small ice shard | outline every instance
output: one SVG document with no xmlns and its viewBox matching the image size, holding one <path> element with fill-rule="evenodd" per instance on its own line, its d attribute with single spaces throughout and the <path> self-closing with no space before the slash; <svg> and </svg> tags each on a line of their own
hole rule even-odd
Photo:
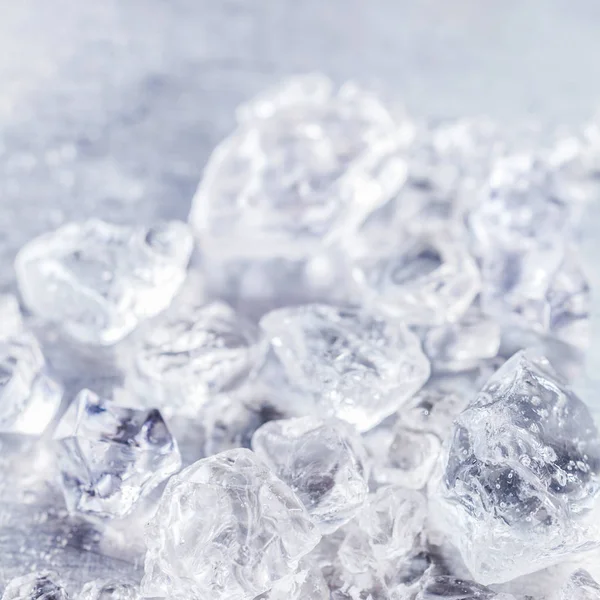
<svg viewBox="0 0 600 600">
<path fill-rule="evenodd" d="M 372 493 L 363 508 L 352 523 L 348 525 L 348 533 L 339 550 L 338 555 L 343 566 L 349 571 L 355 573 L 365 572 L 369 569 L 381 572 L 386 570 L 385 565 L 394 564 L 409 555 L 424 527 L 427 511 L 426 498 L 419 492 L 405 489 L 399 486 L 385 486 Z"/>
<path fill-rule="evenodd" d="M 353 517 L 361 507 L 368 493 L 368 476 L 365 451 L 360 437 L 350 425 L 341 421 L 323 421 L 310 417 L 270 421 L 257 430 L 252 439 L 252 448 L 280 479 L 289 485 L 306 507 L 312 519 L 318 526 L 322 534 L 330 534 Z"/>
<path fill-rule="evenodd" d="M 442 526 L 460 552 L 466 565 L 477 580 L 485 584 L 503 582 L 555 564 L 585 550 L 600 546 L 598 503 L 600 492 L 600 440 L 588 409 L 554 372 L 547 359 L 530 351 L 520 351 L 497 371 L 456 421 L 439 480 L 432 488 L 432 497 L 439 505 L 432 513 L 442 518 Z"/>
<path fill-rule="evenodd" d="M 515 600 L 513 596 L 509 594 L 496 592 L 489 588 L 472 581 L 464 580 L 449 576 L 443 576 L 439 575 L 426 578 L 421 588 L 417 594 L 415 600 Z"/>
<path fill-rule="evenodd" d="M 23 329 L 23 323 L 18 302 L 15 296 L 8 294 L 0 294 L 0 341 L 9 339 L 17 336 Z"/>
<path fill-rule="evenodd" d="M 181 467 L 181 459 L 177 445 L 158 411 L 126 408 L 99 397 L 89 390 L 83 390 L 77 396 L 58 426 L 55 435 L 57 453 L 63 492 L 70 513 L 79 513 L 108 518 L 120 518 L 130 513 L 139 499 L 149 493 Z"/>
<path fill-rule="evenodd" d="M 15 578 L 8 582 L 5 588 L 2 600 L 68 600 L 69 596 L 62 586 L 56 582 L 56 575 L 48 572 L 40 572 L 38 573 L 31 573 L 27 575 Z"/>
<path fill-rule="evenodd" d="M 329 587 L 331 591 L 331 600 L 401 600 L 401 597 L 393 597 L 388 589 L 383 577 L 371 570 L 366 570 L 362 572 L 351 572 L 347 570 L 342 566 L 337 566 L 328 579 Z"/>
<path fill-rule="evenodd" d="M 270 589 L 279 580 L 295 572 L 299 561 L 317 545 L 321 536 L 304 507 L 293 492 L 250 450 L 234 449 L 196 462 L 171 479 L 166 487 L 156 513 L 146 532 L 147 551 L 142 591 L 145 596 L 179 598 L 210 598 L 214 600 L 251 600 Z"/>
<path fill-rule="evenodd" d="M 159 406 L 165 415 L 178 414 L 197 416 L 199 409 L 211 396 L 237 388 L 261 364 L 268 348 L 259 328 L 239 315 L 229 306 L 220 302 L 214 302 L 206 305 L 177 308 L 169 311 L 161 321 L 147 329 L 131 350 L 133 364 L 127 377 L 127 387 L 151 406 Z"/>
<path fill-rule="evenodd" d="M 62 387 L 46 373 L 46 363 L 37 339 L 28 331 L 17 332 L 12 330 L 16 335 L 7 339 L 0 338 L 0 432 L 34 435 L 41 435 L 55 416 L 60 406 L 63 392 Z"/>
<path fill-rule="evenodd" d="M 32 240 L 22 248 L 16 258 L 15 267 L 18 283 L 24 302 L 32 312 L 46 320 L 58 323 L 68 335 L 85 344 L 111 345 L 128 335 L 141 321 L 157 314 L 168 306 L 184 280 L 193 244 L 192 237 L 186 225 L 176 221 L 161 223 L 149 228 L 114 225 L 100 220 L 90 220 L 82 223 L 70 223 Z"/>
<path fill-rule="evenodd" d="M 139 600 L 140 596 L 138 590 L 132 585 L 120 583 L 108 580 L 94 580 L 85 584 L 77 597 L 77 600 Z"/>
<path fill-rule="evenodd" d="M 330 600 L 330 594 L 327 583 L 320 570 L 316 567 L 309 564 L 301 564 L 296 572 L 277 581 L 269 591 L 257 597 L 256 600 Z"/>
<path fill-rule="evenodd" d="M 543 255 L 534 252 L 530 253 L 513 251 L 507 252 L 498 251 L 485 255 L 482 259 L 482 271 L 483 283 L 481 299 L 483 311 L 506 324 L 532 330 L 539 334 L 555 338 L 583 350 L 587 347 L 590 337 L 590 288 L 573 253 L 569 252 L 558 266 L 545 260 Z"/>
<path fill-rule="evenodd" d="M 321 416 L 333 416 L 351 423 L 360 431 L 366 431 L 394 412 L 422 386 L 429 377 L 429 363 L 423 353 L 418 338 L 401 323 L 383 318 L 377 313 L 355 308 L 313 304 L 271 311 L 259 322 L 267 334 L 290 379 L 297 385 L 315 395 Z"/>
<path fill-rule="evenodd" d="M 409 325 L 439 325 L 457 320 L 466 312 L 480 290 L 480 278 L 478 268 L 459 235 L 444 229 L 415 233 L 399 232 L 390 237 L 379 236 L 358 249 L 352 258 L 352 274 L 356 283 L 362 291 L 365 301 L 371 303 L 390 317 L 399 318 Z"/>
<path fill-rule="evenodd" d="M 365 445 L 371 457 L 371 479 L 380 485 L 395 484 L 405 488 L 418 490 L 424 488 L 432 473 L 441 449 L 440 439 L 434 434 L 422 431 L 414 431 L 405 427 L 399 421 L 390 427 L 383 424 L 364 435 Z"/>
<path fill-rule="evenodd" d="M 237 257 L 304 257 L 338 238 L 385 199 L 386 185 L 394 190 L 404 182 L 404 169 L 398 169 L 399 177 L 382 177 L 378 171 L 371 173 L 373 158 L 387 153 L 403 136 L 397 123 L 375 96 L 349 83 L 335 93 L 331 83 L 321 75 L 308 75 L 291 79 L 265 92 L 239 110 L 240 126 L 216 148 L 209 161 L 193 201 L 190 221 L 204 247 L 217 241 L 222 253 Z"/>
<path fill-rule="evenodd" d="M 488 249 L 498 247 L 511 248 L 519 252 L 543 249 L 550 257 L 561 253 L 563 244 L 568 240 L 581 213 L 584 197 L 574 188 L 566 184 L 558 169 L 546 160 L 526 155 L 515 155 L 501 158 L 496 162 L 479 202 L 469 217 L 469 224 L 480 252 L 485 253 Z"/>
<path fill-rule="evenodd" d="M 439 372 L 454 372 L 465 371 L 476 368 L 480 361 L 493 358 L 498 354 L 501 338 L 501 330 L 499 325 L 493 320 L 481 314 L 479 309 L 472 308 L 457 322 L 443 325 L 429 329 L 425 334 L 423 348 L 430 361 L 433 370 Z"/>
<path fill-rule="evenodd" d="M 441 440 L 445 440 L 452 429 L 453 420 L 466 408 L 470 399 L 469 395 L 441 381 L 434 379 L 429 382 L 402 407 L 398 414 L 398 419 L 404 427 L 415 431 L 430 432 L 438 436 Z"/>
<path fill-rule="evenodd" d="M 561 590 L 560 600 L 600 600 L 600 586 L 591 576 L 587 571 L 580 569 L 572 574 Z"/>
</svg>

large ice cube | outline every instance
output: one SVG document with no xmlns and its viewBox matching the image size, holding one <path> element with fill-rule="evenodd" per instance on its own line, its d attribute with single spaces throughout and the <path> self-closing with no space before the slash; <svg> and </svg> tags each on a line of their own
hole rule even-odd
<svg viewBox="0 0 600 600">
<path fill-rule="evenodd" d="M 56 582 L 57 578 L 56 575 L 48 572 L 36 572 L 15 578 L 8 582 L 1 600 L 68 600 L 69 596 L 62 586 Z"/>
<path fill-rule="evenodd" d="M 421 349 L 419 339 L 401 323 L 392 320 L 388 321 L 377 313 L 358 309 L 312 304 L 272 311 L 261 320 L 261 325 L 266 332 L 289 377 L 299 386 L 315 394 L 322 416 L 334 416 L 349 422 L 362 431 L 368 430 L 392 413 L 418 390 L 429 377 L 429 364 Z"/>
<path fill-rule="evenodd" d="M 486 583 L 506 581 L 557 563 L 577 553 L 600 545 L 598 505 L 600 486 L 600 441 L 593 420 L 586 407 L 556 374 L 546 358 L 522 350 L 504 364 L 491 378 L 477 397 L 457 419 L 435 495 L 440 505 L 433 514 L 442 516 L 452 542 L 458 547 L 467 566 L 479 582 Z"/>
<path fill-rule="evenodd" d="M 147 494 L 181 467 L 181 459 L 177 445 L 157 409 L 141 410 L 122 407 L 100 397 L 88 390 L 82 390 L 58 425 L 55 435 L 56 445 L 64 497 L 69 511 L 110 518 L 120 518 L 129 513 L 141 497 Z"/>
<path fill-rule="evenodd" d="M 210 598 L 216 600 L 250 600 L 270 589 L 278 580 L 294 572 L 300 559 L 313 549 L 321 537 L 303 505 L 289 487 L 276 477 L 251 450 L 235 449 L 196 462 L 171 479 L 168 483 L 154 518 L 148 528 L 146 538 L 148 548 L 142 589 L 143 595 L 176 598 Z"/>
<path fill-rule="evenodd" d="M 277 476 L 290 486 L 306 507 L 311 517 L 323 534 L 331 533 L 352 518 L 363 504 L 368 492 L 368 476 L 365 451 L 360 437 L 350 425 L 341 421 L 322 421 L 309 417 L 268 422 L 257 430 L 252 439 L 252 448 Z"/>
<path fill-rule="evenodd" d="M 19 286 L 24 302 L 32 312 L 47 320 L 57 322 L 72 338 L 85 343 L 107 345 L 113 344 L 131 332 L 141 320 L 153 316 L 167 307 L 184 280 L 193 244 L 187 225 L 175 221 L 162 223 L 148 228 L 113 225 L 99 220 L 90 220 L 82 223 L 71 223 L 36 238 L 23 247 L 16 258 L 15 267 Z"/>
</svg>

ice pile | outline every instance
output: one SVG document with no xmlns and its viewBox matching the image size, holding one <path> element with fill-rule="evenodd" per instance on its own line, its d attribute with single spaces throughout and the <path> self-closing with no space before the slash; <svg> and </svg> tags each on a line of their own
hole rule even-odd
<svg viewBox="0 0 600 600">
<path fill-rule="evenodd" d="M 83 389 L 66 409 L 53 433 L 54 457 L 69 515 L 125 527 L 150 506 L 142 591 L 118 581 L 90 581 L 79 594 L 81 600 L 134 600 L 141 595 L 176 600 L 386 600 L 484 599 L 511 600 L 544 570 L 564 564 L 570 578 L 556 583 L 564 598 L 598 598 L 598 585 L 579 567 L 580 555 L 600 547 L 600 438 L 589 409 L 565 380 L 582 361 L 589 339 L 590 291 L 577 259 L 578 223 L 595 188 L 592 158 L 600 156 L 600 143 L 585 134 L 538 144 L 502 133 L 485 120 L 417 124 L 355 84 L 335 89 L 325 77 L 313 75 L 291 79 L 239 108 L 237 128 L 213 153 L 193 201 L 189 226 L 172 221 L 147 227 L 115 225 L 97 220 L 68 224 L 29 242 L 17 256 L 16 270 L 23 303 L 30 312 L 24 326 L 16 300 L 0 298 L 0 426 L 3 431 L 41 435 L 58 414 L 59 386 L 47 376 L 43 349 L 30 332 L 28 322 L 55 324 L 78 349 L 109 345 L 116 353 L 123 388 L 105 396 Z M 66 598 L 60 586 L 43 573 L 9 583 L 4 598 Z M 194 237 L 198 253 L 188 268 Z M 195 288 L 189 270 L 204 284 Z"/>
</svg>

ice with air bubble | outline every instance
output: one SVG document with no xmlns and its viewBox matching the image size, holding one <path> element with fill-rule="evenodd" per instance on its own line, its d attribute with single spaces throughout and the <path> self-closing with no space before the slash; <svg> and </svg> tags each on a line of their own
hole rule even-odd
<svg viewBox="0 0 600 600">
<path fill-rule="evenodd" d="M 290 486 L 306 507 L 311 517 L 323 534 L 331 533 L 348 521 L 359 511 L 367 496 L 368 490 L 368 469 L 366 453 L 359 435 L 351 426 L 344 422 L 335 420 L 323 421 L 310 417 L 279 420 L 266 423 L 255 432 L 252 439 L 252 448 L 277 476 Z"/>
<path fill-rule="evenodd" d="M 434 496 L 438 502 L 436 514 L 443 517 L 445 529 L 471 572 L 483 583 L 502 582 L 551 566 L 600 545 L 600 529 L 598 525 L 598 503 L 600 491 L 600 440 L 592 418 L 586 406 L 555 372 L 545 357 L 530 351 L 520 351 L 500 368 L 456 420 Z"/>
<path fill-rule="evenodd" d="M 106 519 L 123 517 L 132 512 L 139 500 L 150 493 L 162 482 L 181 468 L 181 458 L 177 444 L 157 409 L 143 410 L 123 407 L 88 390 L 82 390 L 58 425 L 54 438 L 62 488 L 67 507 L 70 512 Z"/>
<path fill-rule="evenodd" d="M 128 335 L 144 320 L 157 314 L 168 306 L 184 281 L 193 243 L 187 225 L 175 221 L 159 223 L 150 227 L 115 225 L 95 218 L 84 222 L 65 224 L 28 242 L 19 252 L 15 262 L 15 269 L 20 292 L 27 307 L 40 318 L 58 324 L 67 335 L 84 344 L 111 345 Z"/>
<path fill-rule="evenodd" d="M 223 452 L 194 463 L 170 479 L 146 534 L 147 551 L 142 591 L 144 595 L 177 598 L 213 598 L 217 600 L 251 600 L 272 588 L 277 581 L 295 572 L 301 559 L 317 545 L 321 535 L 297 495 L 267 467 L 252 451 L 240 448 Z"/>
<path fill-rule="evenodd" d="M 316 398 L 318 409 L 323 416 L 333 416 L 348 422 L 361 431 L 366 431 L 394 412 L 424 384 L 430 373 L 429 363 L 422 351 L 418 338 L 402 322 L 389 320 L 376 311 L 365 309 L 316 304 L 274 310 L 263 317 L 261 323 L 288 376 L 300 387 L 312 393 Z"/>
</svg>

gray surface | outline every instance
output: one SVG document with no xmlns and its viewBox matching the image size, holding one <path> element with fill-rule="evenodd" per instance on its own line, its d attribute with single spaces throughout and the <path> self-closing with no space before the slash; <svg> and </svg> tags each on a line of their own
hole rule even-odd
<svg viewBox="0 0 600 600">
<path fill-rule="evenodd" d="M 0 0 L 0 290 L 12 287 L 11 261 L 17 248 L 30 237 L 67 219 L 99 215 L 115 221 L 147 221 L 156 217 L 186 217 L 191 196 L 211 148 L 231 127 L 236 104 L 283 75 L 313 70 L 324 71 L 340 82 L 349 77 L 375 86 L 404 101 L 410 110 L 420 116 L 448 116 L 484 113 L 511 125 L 532 115 L 544 121 L 576 123 L 591 114 L 600 98 L 600 4 L 595 0 L 487 0 L 299 0 L 101 0 Z M 0 581 L 34 567 L 55 567 L 75 588 L 80 580 L 115 572 L 120 578 L 137 577 L 136 551 L 124 555 L 118 530 L 103 543 L 87 527 L 64 519 L 60 498 L 50 489 L 22 496 L 13 491 L 33 484 L 2 478 L 0 514 Z M 14 459 L 8 440 L 2 440 L 2 470 L 28 473 L 33 463 L 27 458 Z M 53 506 L 51 510 L 35 508 L 41 504 Z M 82 375 L 73 366 L 72 379 Z"/>
</svg>

